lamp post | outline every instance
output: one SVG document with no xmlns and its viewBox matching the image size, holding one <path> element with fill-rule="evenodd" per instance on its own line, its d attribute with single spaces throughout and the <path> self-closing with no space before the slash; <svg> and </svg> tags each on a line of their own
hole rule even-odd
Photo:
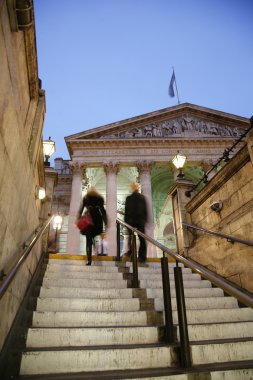
<svg viewBox="0 0 253 380">
<path fill-rule="evenodd" d="M 36 198 L 40 200 L 43 200 L 46 196 L 46 192 L 44 187 L 36 186 Z"/>
<path fill-rule="evenodd" d="M 179 154 L 179 150 L 178 153 L 173 157 L 172 162 L 174 165 L 179 171 L 177 178 L 182 179 L 184 178 L 184 174 L 182 170 L 186 161 L 186 156 Z"/>
<path fill-rule="evenodd" d="M 50 166 L 50 164 L 49 159 L 51 156 L 56 150 L 55 146 L 55 142 L 51 140 L 51 137 L 48 138 L 50 139 L 43 141 L 43 151 L 45 158 L 44 165 L 46 166 Z"/>
<path fill-rule="evenodd" d="M 55 251 L 57 248 L 57 239 L 58 231 L 61 229 L 62 225 L 63 219 L 59 214 L 55 216 L 53 220 L 53 228 L 55 231 Z"/>
</svg>

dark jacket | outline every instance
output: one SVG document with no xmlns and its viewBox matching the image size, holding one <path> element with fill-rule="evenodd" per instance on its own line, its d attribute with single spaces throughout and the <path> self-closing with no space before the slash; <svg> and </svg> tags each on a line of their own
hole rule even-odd
<svg viewBox="0 0 253 380">
<path fill-rule="evenodd" d="M 94 225 L 90 231 L 89 229 L 89 234 L 94 237 L 98 235 L 103 232 L 104 228 L 104 225 L 108 224 L 107 223 L 107 217 L 106 212 L 104 206 L 104 201 L 103 197 L 98 194 L 87 194 L 83 199 L 81 206 L 79 210 L 78 217 L 80 217 L 83 213 L 84 209 L 89 212 L 92 218 Z"/>
<path fill-rule="evenodd" d="M 130 194 L 132 195 L 127 196 L 125 206 L 125 215 L 124 219 L 126 223 L 130 224 L 131 226 L 136 227 L 140 226 L 144 227 L 147 221 L 148 215 L 147 210 L 147 206 L 145 197 L 137 191 Z"/>
</svg>

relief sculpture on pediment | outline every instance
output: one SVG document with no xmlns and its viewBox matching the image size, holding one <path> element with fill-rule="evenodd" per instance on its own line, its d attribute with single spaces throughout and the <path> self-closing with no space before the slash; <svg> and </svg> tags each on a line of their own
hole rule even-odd
<svg viewBox="0 0 253 380">
<path fill-rule="evenodd" d="M 136 139 L 145 138 L 156 138 L 177 137 L 196 136 L 196 137 L 205 135 L 208 136 L 237 137 L 245 131 L 241 131 L 236 127 L 231 127 L 226 125 L 222 125 L 211 121 L 201 119 L 187 115 L 174 119 L 157 123 L 153 123 L 142 127 L 136 127 L 125 131 L 119 132 L 115 134 L 105 136 L 101 136 L 102 139 L 131 139 L 138 138 Z"/>
</svg>

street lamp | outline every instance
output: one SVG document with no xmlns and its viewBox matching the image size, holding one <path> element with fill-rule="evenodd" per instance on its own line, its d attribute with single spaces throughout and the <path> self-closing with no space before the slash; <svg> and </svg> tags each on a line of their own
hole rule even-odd
<svg viewBox="0 0 253 380">
<path fill-rule="evenodd" d="M 184 165 L 186 160 L 186 156 L 179 154 L 179 150 L 178 153 L 173 157 L 172 162 L 174 165 L 179 171 L 177 178 L 184 178 L 184 174 L 182 170 L 182 169 Z"/>
<path fill-rule="evenodd" d="M 53 220 L 53 229 L 58 230 L 60 230 L 62 225 L 63 218 L 59 215 L 56 215 Z"/>
<path fill-rule="evenodd" d="M 53 228 L 55 231 L 55 250 L 57 250 L 57 239 L 58 231 L 61 229 L 62 225 L 63 219 L 59 214 L 55 216 L 53 220 Z"/>
<path fill-rule="evenodd" d="M 40 200 L 42 200 L 46 197 L 46 193 L 45 188 L 38 186 L 36 186 L 36 198 Z"/>
<path fill-rule="evenodd" d="M 44 165 L 46 166 L 50 166 L 49 158 L 50 158 L 53 153 L 54 153 L 56 149 L 55 148 L 55 142 L 51 140 L 51 137 L 48 138 L 50 139 L 43 141 L 43 151 L 45 158 Z"/>
</svg>

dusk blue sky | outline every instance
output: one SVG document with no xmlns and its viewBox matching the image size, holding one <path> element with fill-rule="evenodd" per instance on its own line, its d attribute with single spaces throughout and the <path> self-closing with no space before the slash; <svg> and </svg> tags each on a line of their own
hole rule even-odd
<svg viewBox="0 0 253 380">
<path fill-rule="evenodd" d="M 64 138 L 69 135 L 117 121 L 176 105 L 178 99 L 169 97 L 168 88 L 174 65 L 180 101 L 186 102 L 245 117 L 252 117 L 253 110 L 253 2 L 249 0 L 68 0 L 34 0 L 39 73 L 43 88 L 46 92 L 46 115 L 43 136 L 45 140 L 49 135 L 56 143 L 56 152 L 51 160 L 57 157 L 69 158 Z"/>
</svg>

